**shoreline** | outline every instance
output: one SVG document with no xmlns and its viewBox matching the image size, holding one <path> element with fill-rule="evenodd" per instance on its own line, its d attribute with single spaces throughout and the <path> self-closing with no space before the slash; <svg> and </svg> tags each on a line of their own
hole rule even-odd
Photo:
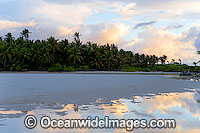
<svg viewBox="0 0 200 133">
<path fill-rule="evenodd" d="M 83 74 L 90 75 L 94 74 L 95 76 L 95 74 L 100 75 L 158 75 L 173 76 L 170 78 L 180 80 L 196 81 L 200 81 L 200 77 L 190 76 L 180 76 L 181 72 L 165 72 L 159 71 L 145 72 L 139 71 L 135 72 L 131 72 L 115 71 L 76 71 L 72 72 L 60 71 L 61 72 L 57 71 L 55 72 L 43 71 L 0 71 L 0 75 L 3 74 Z"/>
<path fill-rule="evenodd" d="M 174 77 L 174 79 L 184 80 L 193 81 L 200 81 L 200 77 L 194 76 L 177 76 L 179 77 Z"/>
<path fill-rule="evenodd" d="M 135 72 L 131 72 L 117 71 L 76 71 L 72 72 L 60 71 L 53 72 L 45 71 L 0 71 L 0 74 L 122 74 L 137 75 L 178 75 L 182 72 L 165 72 L 159 71 L 145 72 L 139 71 Z"/>
</svg>

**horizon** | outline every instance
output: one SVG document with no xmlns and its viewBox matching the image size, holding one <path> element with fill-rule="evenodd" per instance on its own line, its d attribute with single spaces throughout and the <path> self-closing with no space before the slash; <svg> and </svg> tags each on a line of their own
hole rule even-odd
<svg viewBox="0 0 200 133">
<path fill-rule="evenodd" d="M 182 59 L 183 62 L 191 65 L 194 62 L 198 61 L 200 57 L 197 53 L 200 49 L 200 21 L 198 20 L 200 11 L 199 6 L 200 2 L 196 0 L 185 1 L 179 0 L 168 1 L 142 0 L 136 0 L 132 2 L 131 0 L 118 1 L 113 1 L 99 0 L 95 1 L 91 0 L 86 0 L 82 2 L 78 0 L 74 1 L 69 1 L 59 0 L 55 1 L 49 0 L 31 0 L 27 1 L 23 0 L 0 0 L 0 35 L 3 36 L 9 32 L 13 34 L 15 38 L 19 37 L 22 30 L 26 28 L 31 31 L 30 39 L 36 40 L 37 39 L 44 40 L 52 36 L 56 37 L 58 39 L 62 39 L 66 38 L 72 41 L 74 32 L 81 32 L 81 40 L 84 42 L 91 41 L 103 45 L 107 43 L 115 44 L 121 49 L 129 50 L 137 53 L 141 53 L 160 56 L 167 55 L 169 58 Z"/>
</svg>

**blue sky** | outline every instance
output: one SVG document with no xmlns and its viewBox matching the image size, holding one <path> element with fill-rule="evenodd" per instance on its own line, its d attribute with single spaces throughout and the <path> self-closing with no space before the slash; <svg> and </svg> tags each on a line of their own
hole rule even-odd
<svg viewBox="0 0 200 133">
<path fill-rule="evenodd" d="M 66 0 L 0 0 L 0 36 L 4 36 L 7 32 L 11 32 L 16 37 L 18 37 L 21 30 L 27 28 L 32 32 L 31 39 L 45 39 L 51 36 L 54 36 L 59 39 L 67 38 L 71 41 L 73 33 L 77 31 L 81 33 L 81 37 L 84 42 L 91 40 L 100 44 L 115 43 L 120 48 L 122 48 L 136 52 L 148 54 L 154 54 L 160 56 L 166 54 L 170 59 L 175 58 L 177 61 L 180 57 L 185 63 L 191 63 L 200 59 L 199 55 L 195 52 L 200 49 L 200 1 L 198 0 L 118 0 L 73 0 L 75 1 Z"/>
</svg>

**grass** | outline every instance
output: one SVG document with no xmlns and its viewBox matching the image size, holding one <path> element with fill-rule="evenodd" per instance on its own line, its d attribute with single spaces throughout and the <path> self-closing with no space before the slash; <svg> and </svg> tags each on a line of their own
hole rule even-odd
<svg viewBox="0 0 200 133">
<path fill-rule="evenodd" d="M 154 67 L 149 66 L 145 67 L 140 67 L 128 66 L 124 66 L 121 71 L 134 72 L 138 71 L 149 72 L 155 71 L 170 72 L 179 72 L 191 70 L 189 71 L 194 72 L 198 72 L 200 69 L 200 67 L 189 66 L 184 64 L 183 65 L 177 64 L 171 64 L 161 65 L 157 64 L 157 65 L 152 66 Z"/>
</svg>

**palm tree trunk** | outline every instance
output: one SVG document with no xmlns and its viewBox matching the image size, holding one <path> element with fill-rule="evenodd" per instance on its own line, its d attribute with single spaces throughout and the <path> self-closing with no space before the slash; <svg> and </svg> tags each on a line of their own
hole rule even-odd
<svg viewBox="0 0 200 133">
<path fill-rule="evenodd" d="M 5 56 L 4 63 L 4 71 L 6 67 L 6 65 L 7 60 Z"/>
<path fill-rule="evenodd" d="M 23 64 L 25 59 L 23 58 L 22 62 L 20 63 Z"/>
<path fill-rule="evenodd" d="M 52 61 L 54 64 L 54 50 L 52 53 L 53 58 L 52 56 Z"/>
</svg>

